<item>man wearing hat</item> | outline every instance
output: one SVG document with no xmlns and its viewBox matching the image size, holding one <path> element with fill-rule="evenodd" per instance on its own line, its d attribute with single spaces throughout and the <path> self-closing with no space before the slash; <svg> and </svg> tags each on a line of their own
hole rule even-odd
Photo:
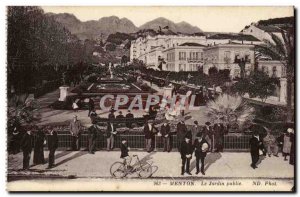
<svg viewBox="0 0 300 197">
<path fill-rule="evenodd" d="M 213 146 L 213 130 L 210 125 L 212 124 L 210 122 L 206 122 L 202 132 L 203 132 L 203 138 L 205 138 L 209 144 L 210 146 L 210 151 L 212 152 L 214 147 Z"/>
<path fill-rule="evenodd" d="M 81 122 L 77 119 L 77 115 L 75 115 L 74 114 L 73 119 L 70 123 L 70 133 L 72 137 L 72 150 L 76 151 L 80 149 L 81 137 Z"/>
<path fill-rule="evenodd" d="M 201 128 L 198 124 L 198 121 L 194 121 L 194 124 L 191 130 L 192 134 L 192 139 L 191 139 L 193 143 L 195 141 L 196 137 L 196 136 L 198 133 L 202 133 Z"/>
<path fill-rule="evenodd" d="M 260 141 L 258 132 L 254 132 L 251 138 L 250 139 L 249 143 L 250 145 L 250 152 L 252 161 L 251 166 L 253 169 L 257 168 L 256 163 L 258 162 L 259 158 L 259 151 L 260 143 L 261 143 Z"/>
<path fill-rule="evenodd" d="M 130 148 L 128 147 L 127 140 L 124 138 L 122 138 L 121 141 L 121 154 L 120 158 L 124 159 L 125 161 L 126 168 L 128 168 L 130 166 L 131 160 L 132 159 L 129 155 L 128 153 L 129 153 Z"/>
<path fill-rule="evenodd" d="M 181 145 L 181 147 L 180 151 L 182 162 L 181 171 L 181 175 L 184 175 L 185 172 L 190 175 L 191 175 L 190 170 L 190 162 L 192 158 L 192 155 L 194 150 L 193 146 L 191 142 L 191 136 L 192 135 L 189 134 L 185 135 L 184 140 Z"/>
<path fill-rule="evenodd" d="M 205 158 L 209 149 L 209 145 L 205 138 L 203 138 L 203 136 L 201 132 L 198 132 L 196 136 L 196 138 L 194 142 L 195 153 L 196 161 L 196 173 L 197 175 L 200 171 L 199 170 L 199 161 L 201 161 L 201 172 L 204 176 L 205 175 L 204 168 L 204 164 Z"/>
<path fill-rule="evenodd" d="M 154 147 L 153 146 L 153 137 L 155 140 L 155 134 L 158 132 L 156 128 L 154 127 L 153 120 L 148 120 L 144 126 L 144 131 L 146 143 L 146 149 L 148 153 L 152 151 L 153 151 Z"/>
<path fill-rule="evenodd" d="M 187 128 L 184 121 L 184 118 L 180 118 L 180 122 L 177 125 L 177 144 L 178 150 L 180 153 L 181 147 L 181 145 L 184 140 L 185 136 L 187 133 Z"/>
<path fill-rule="evenodd" d="M 116 116 L 116 119 L 124 119 L 125 118 L 123 114 L 122 115 L 122 111 L 119 111 L 119 115 Z"/>
<path fill-rule="evenodd" d="M 96 143 L 98 128 L 96 123 L 97 122 L 93 121 L 91 126 L 89 127 L 88 132 L 88 141 L 89 147 L 88 145 L 88 150 L 90 154 L 94 154 L 95 147 Z"/>
<path fill-rule="evenodd" d="M 128 112 L 125 117 L 126 117 L 127 121 L 126 119 L 126 127 L 131 128 L 132 128 L 132 121 L 134 117 L 134 116 L 129 109 Z"/>
<path fill-rule="evenodd" d="M 114 108 L 111 108 L 110 112 L 108 116 L 108 119 L 115 119 L 115 117 L 114 112 L 115 112 Z"/>
<path fill-rule="evenodd" d="M 214 144 L 215 152 L 223 152 L 223 143 L 224 135 L 225 131 L 224 131 L 225 129 L 222 123 L 218 122 L 219 123 L 214 124 L 213 131 L 214 133 L 213 134 Z"/>
<path fill-rule="evenodd" d="M 24 135 L 21 141 L 21 148 L 23 152 L 23 170 L 28 170 L 29 168 L 29 164 L 32 150 L 33 146 L 33 141 L 32 128 L 29 128 L 25 134 Z"/>
<path fill-rule="evenodd" d="M 48 142 L 49 158 L 48 156 L 49 160 L 48 169 L 52 168 L 53 166 L 54 168 L 55 162 L 55 152 L 58 147 L 58 139 L 57 132 L 51 128 L 50 128 L 48 132 L 49 133 L 48 136 Z"/>
<path fill-rule="evenodd" d="M 161 127 L 160 132 L 163 140 L 163 144 L 164 148 L 163 152 L 170 152 L 171 150 L 171 139 L 170 130 L 170 126 L 166 120 L 165 120 Z"/>
<path fill-rule="evenodd" d="M 117 135 L 116 127 L 114 123 L 109 121 L 107 124 L 106 136 L 107 144 L 107 151 L 109 151 L 113 149 L 114 147 L 114 140 L 116 133 Z"/>
</svg>

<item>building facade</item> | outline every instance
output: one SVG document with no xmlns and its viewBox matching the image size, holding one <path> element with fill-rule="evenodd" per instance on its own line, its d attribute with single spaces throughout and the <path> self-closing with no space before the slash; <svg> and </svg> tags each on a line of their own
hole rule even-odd
<svg viewBox="0 0 300 197">
<path fill-rule="evenodd" d="M 247 75 L 250 71 L 250 70 L 254 68 L 254 45 L 238 44 L 228 43 L 230 44 L 221 44 L 204 48 L 204 64 L 203 71 L 204 73 L 209 74 L 209 69 L 213 67 L 217 68 L 217 70 L 220 70 L 229 69 L 231 78 L 239 77 L 240 75 L 240 67 L 238 62 L 242 60 L 246 61 L 245 62 L 245 67 L 246 73 Z"/>
<path fill-rule="evenodd" d="M 165 49 L 163 52 L 165 58 L 165 62 L 166 62 L 163 66 L 163 70 L 179 72 L 180 71 L 198 71 L 199 68 L 203 67 L 203 50 L 206 46 L 200 44 L 194 43 L 184 43 L 180 45 L 176 45 L 173 47 Z"/>
</svg>

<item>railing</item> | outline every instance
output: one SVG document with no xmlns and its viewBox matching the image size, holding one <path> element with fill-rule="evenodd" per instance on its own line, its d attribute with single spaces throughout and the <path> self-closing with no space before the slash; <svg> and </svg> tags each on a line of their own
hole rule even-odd
<svg viewBox="0 0 300 197">
<path fill-rule="evenodd" d="M 252 135 L 244 134 L 228 134 L 224 136 L 223 143 L 224 151 L 249 151 L 249 141 Z M 142 132 L 137 132 L 140 134 L 118 134 L 115 136 L 114 145 L 115 148 L 120 148 L 121 143 L 121 139 L 124 138 L 128 140 L 128 146 L 132 148 L 137 150 L 141 149 L 145 149 L 145 138 Z M 58 148 L 62 150 L 68 149 L 71 147 L 71 143 L 72 139 L 70 134 L 66 132 L 62 134 L 58 134 Z M 96 145 L 96 149 L 106 149 L 106 135 L 103 133 L 97 135 Z M 155 150 L 160 151 L 163 149 L 163 141 L 161 136 L 155 136 L 155 140 L 154 147 Z M 88 134 L 84 132 L 81 136 L 81 148 L 88 148 Z M 176 134 L 171 136 L 171 143 L 173 150 L 177 150 L 177 138 Z M 279 134 L 274 134 L 275 138 L 279 136 Z"/>
</svg>

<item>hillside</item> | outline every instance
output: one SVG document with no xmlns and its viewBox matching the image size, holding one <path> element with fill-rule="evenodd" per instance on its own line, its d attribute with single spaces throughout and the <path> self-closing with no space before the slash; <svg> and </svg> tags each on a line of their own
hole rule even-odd
<svg viewBox="0 0 300 197">
<path fill-rule="evenodd" d="M 58 14 L 48 13 L 48 15 L 52 17 L 57 21 L 64 25 L 67 29 L 71 31 L 71 33 L 77 35 L 81 40 L 88 39 L 93 39 L 106 38 L 111 34 L 113 34 L 117 32 L 126 33 L 133 33 L 137 31 L 138 31 L 138 29 L 131 21 L 126 18 L 121 18 L 121 19 L 115 16 L 105 17 L 101 18 L 98 20 L 92 20 L 84 22 L 82 22 L 75 17 L 74 15 L 66 13 Z"/>
<path fill-rule="evenodd" d="M 160 17 L 158 18 L 148 22 L 138 28 L 141 29 L 151 29 L 158 30 L 160 26 L 161 28 L 168 27 L 168 29 L 176 33 L 178 32 L 190 34 L 200 32 L 202 32 L 203 31 L 199 28 L 195 26 L 193 26 L 186 22 L 175 23 L 172 21 L 162 17 Z"/>
<path fill-rule="evenodd" d="M 175 23 L 165 18 L 161 17 L 148 22 L 141 26 L 137 28 L 133 23 L 133 22 L 126 18 L 119 18 L 116 16 L 104 17 L 97 20 L 91 20 L 83 22 L 76 18 L 73 14 L 65 13 L 56 14 L 52 13 L 47 13 L 48 16 L 53 17 L 57 21 L 66 27 L 71 33 L 76 35 L 79 39 L 83 40 L 88 39 L 100 39 L 105 40 L 111 34 L 120 33 L 124 33 L 128 34 L 135 33 L 139 31 L 148 30 L 153 30 L 154 32 L 158 32 L 160 26 L 164 33 L 165 34 L 172 34 L 181 33 L 190 34 L 202 32 L 200 28 L 193 26 L 186 22 Z"/>
</svg>

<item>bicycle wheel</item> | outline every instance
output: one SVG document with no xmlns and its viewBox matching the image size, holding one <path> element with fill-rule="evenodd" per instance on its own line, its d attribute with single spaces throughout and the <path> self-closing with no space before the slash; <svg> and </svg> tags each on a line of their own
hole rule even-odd
<svg viewBox="0 0 300 197">
<path fill-rule="evenodd" d="M 110 173 L 112 177 L 119 178 L 124 178 L 122 177 L 126 176 L 126 168 L 124 164 L 125 163 L 120 162 L 116 162 L 112 164 L 110 169 Z"/>
<path fill-rule="evenodd" d="M 148 163 L 146 163 L 146 164 L 142 166 L 140 170 L 138 175 L 140 176 L 138 177 L 145 178 L 149 178 L 152 174 L 152 166 Z"/>
</svg>

